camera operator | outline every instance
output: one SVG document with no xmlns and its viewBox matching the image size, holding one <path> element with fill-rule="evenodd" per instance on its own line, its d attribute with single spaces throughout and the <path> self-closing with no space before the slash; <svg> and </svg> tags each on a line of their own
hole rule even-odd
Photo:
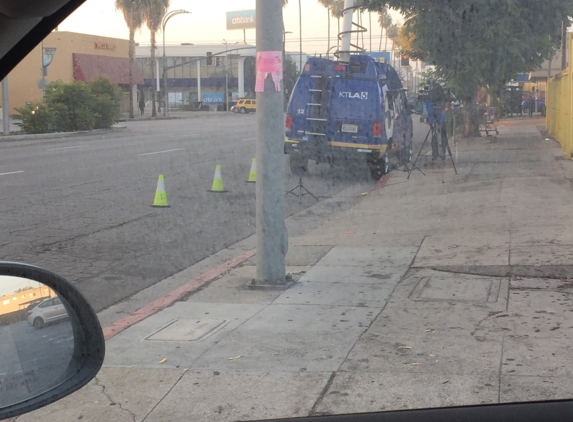
<svg viewBox="0 0 573 422">
<path fill-rule="evenodd" d="M 449 89 L 444 88 L 438 83 L 432 80 L 430 80 L 428 85 L 420 92 L 419 99 L 423 101 L 428 113 L 428 124 L 432 125 L 436 122 L 440 123 L 441 133 L 440 134 L 442 147 L 440 151 L 438 147 L 438 142 L 437 137 L 433 136 L 431 141 L 432 151 L 432 160 L 435 160 L 439 157 L 445 160 L 445 152 L 447 145 L 447 136 L 445 124 L 445 115 L 446 105 L 452 95 Z"/>
</svg>

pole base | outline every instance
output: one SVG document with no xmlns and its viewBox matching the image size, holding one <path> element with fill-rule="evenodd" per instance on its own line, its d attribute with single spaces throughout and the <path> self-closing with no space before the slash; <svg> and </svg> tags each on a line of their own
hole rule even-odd
<svg viewBox="0 0 573 422">
<path fill-rule="evenodd" d="M 277 284 L 272 284 L 260 281 L 254 279 L 249 282 L 247 286 L 249 290 L 270 291 L 279 291 L 286 290 L 296 284 L 296 281 L 292 280 L 292 277 L 287 277 L 283 283 Z"/>
</svg>

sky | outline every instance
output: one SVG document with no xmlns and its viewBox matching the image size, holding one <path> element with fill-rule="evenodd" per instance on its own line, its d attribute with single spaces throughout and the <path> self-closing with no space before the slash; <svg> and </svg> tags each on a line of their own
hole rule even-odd
<svg viewBox="0 0 573 422">
<path fill-rule="evenodd" d="M 17 277 L 5 276 L 0 276 L 0 297 L 6 295 L 14 293 L 17 290 L 23 287 L 29 286 L 34 287 L 39 287 L 41 283 L 35 282 L 30 280 Z"/>
<path fill-rule="evenodd" d="M 166 44 L 192 43 L 199 44 L 214 43 L 221 44 L 224 38 L 230 44 L 243 41 L 243 30 L 226 30 L 226 11 L 233 11 L 255 9 L 255 0 L 213 0 L 206 2 L 187 0 L 171 0 L 170 10 L 185 9 L 193 13 L 178 15 L 169 20 L 166 32 Z M 88 0 L 83 5 L 59 26 L 59 30 L 128 39 L 129 34 L 122 14 L 114 9 L 115 0 Z M 328 42 L 327 10 L 315 0 L 302 0 L 302 26 L 303 52 L 310 54 L 326 53 Z M 298 1 L 290 0 L 283 13 L 286 31 L 293 32 L 286 35 L 286 51 L 299 51 L 299 14 Z M 367 32 L 364 37 L 364 45 L 367 50 L 370 46 L 370 37 L 372 34 L 372 49 L 378 51 L 380 36 L 380 29 L 377 24 L 377 15 L 372 14 L 372 31 Z M 150 43 L 150 33 L 145 27 L 136 33 L 136 41 L 143 45 Z M 337 19 L 331 18 L 331 46 L 336 43 Z M 247 42 L 255 45 L 255 29 L 247 30 Z M 364 26 L 369 27 L 369 15 L 365 12 L 362 16 Z M 395 20 L 401 20 L 401 15 L 393 10 L 392 14 Z M 159 32 L 157 40 L 161 43 L 162 37 Z"/>
</svg>

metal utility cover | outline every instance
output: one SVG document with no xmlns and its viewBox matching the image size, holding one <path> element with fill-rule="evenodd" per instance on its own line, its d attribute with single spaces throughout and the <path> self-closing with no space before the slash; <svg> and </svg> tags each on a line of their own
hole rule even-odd
<svg viewBox="0 0 573 422">
<path fill-rule="evenodd" d="M 425 301 L 439 300 L 472 302 L 491 302 L 495 303 L 498 299 L 500 288 L 500 280 L 491 278 L 479 277 L 467 277 L 459 276 L 454 278 L 428 277 L 423 277 L 418 284 L 409 298 L 414 300 Z"/>
<path fill-rule="evenodd" d="M 177 319 L 170 322 L 158 330 L 146 337 L 145 340 L 152 341 L 178 341 L 182 342 L 189 341 L 199 341 L 212 334 L 226 325 L 229 321 L 225 320 L 205 319 Z"/>
</svg>

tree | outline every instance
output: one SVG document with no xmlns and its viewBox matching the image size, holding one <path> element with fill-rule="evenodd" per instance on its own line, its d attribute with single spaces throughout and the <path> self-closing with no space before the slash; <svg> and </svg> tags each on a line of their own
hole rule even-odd
<svg viewBox="0 0 573 422">
<path fill-rule="evenodd" d="M 283 65 L 283 84 L 285 91 L 285 101 L 288 103 L 289 100 L 298 77 L 298 73 L 296 64 L 289 55 L 286 55 Z"/>
<path fill-rule="evenodd" d="M 411 39 L 411 49 L 405 52 L 415 59 L 423 60 L 436 66 L 436 72 L 452 86 L 466 105 L 464 109 L 467 135 L 476 133 L 477 125 L 470 126 L 470 114 L 474 106 L 478 86 L 487 87 L 490 92 L 500 95 L 504 86 L 515 74 L 528 72 L 539 66 L 553 54 L 561 39 L 561 21 L 569 21 L 568 16 L 573 16 L 573 3 L 569 0 L 546 0 L 542 2 L 535 0 L 447 0 L 363 0 L 363 8 L 378 10 L 385 5 L 401 9 L 405 16 L 404 35 Z"/>
<path fill-rule="evenodd" d="M 162 20 L 166 13 L 170 5 L 170 0 L 141 0 L 143 5 L 143 10 L 145 22 L 151 33 L 151 61 L 150 63 L 151 67 L 152 81 L 156 81 L 156 34 L 160 27 Z M 152 87 L 151 93 L 152 95 L 152 117 L 157 117 L 156 100 L 156 90 Z"/>
<path fill-rule="evenodd" d="M 383 8 L 382 10 L 378 12 L 378 22 L 381 28 L 385 32 L 386 38 L 384 51 L 387 51 L 388 35 L 388 30 L 393 23 L 392 17 L 390 15 L 387 8 Z M 379 47 L 379 51 L 381 51 L 382 39 L 382 32 L 381 34 Z"/>
<path fill-rule="evenodd" d="M 135 33 L 143 24 L 143 17 L 141 1 L 139 0 L 115 0 L 115 8 L 123 13 L 127 25 L 129 30 L 129 109 L 129 117 L 134 119 L 133 98 L 133 75 L 132 71 L 135 61 Z"/>
</svg>

